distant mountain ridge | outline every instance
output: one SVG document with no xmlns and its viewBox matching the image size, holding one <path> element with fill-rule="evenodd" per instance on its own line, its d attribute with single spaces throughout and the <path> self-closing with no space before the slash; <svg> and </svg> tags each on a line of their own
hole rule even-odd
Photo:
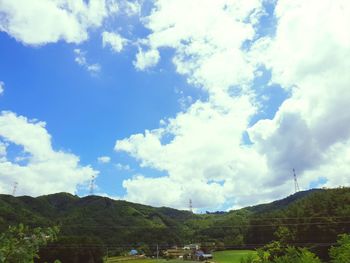
<svg viewBox="0 0 350 263">
<path fill-rule="evenodd" d="M 66 193 L 60 193 L 42 196 L 34 198 L 27 196 L 15 197 L 8 195 L 0 195 L 0 231 L 4 230 L 10 225 L 21 223 L 34 227 L 58 225 L 61 229 L 60 235 L 64 237 L 87 237 L 96 239 L 112 251 L 117 254 L 130 248 L 141 247 L 145 250 L 152 250 L 157 245 L 165 248 L 174 245 L 180 245 L 197 242 L 202 243 L 210 242 L 220 249 L 239 246 L 257 246 L 274 239 L 273 233 L 281 226 L 286 226 L 296 233 L 297 241 L 306 243 L 315 242 L 333 242 L 339 233 L 350 231 L 349 223 L 350 219 L 350 188 L 341 188 L 337 189 L 315 189 L 299 192 L 286 198 L 269 203 L 244 208 L 224 213 L 212 214 L 194 214 L 190 212 L 166 207 L 155 207 L 118 200 L 113 200 L 106 197 L 94 196 L 79 197 Z"/>
<path fill-rule="evenodd" d="M 32 224 L 27 216 L 38 219 L 40 223 L 49 222 L 52 220 L 57 220 L 72 213 L 76 210 L 82 210 L 94 207 L 100 212 L 106 213 L 106 208 L 111 216 L 136 216 L 143 212 L 150 212 L 167 217 L 170 220 L 179 220 L 179 222 L 183 222 L 189 219 L 200 219 L 202 215 L 192 213 L 188 211 L 175 209 L 167 207 L 156 207 L 120 200 L 114 200 L 107 197 L 95 196 L 96 195 L 81 197 L 63 192 L 53 194 L 45 195 L 37 197 L 23 196 L 16 197 L 9 195 L 0 194 L 0 228 L 5 222 L 19 223 L 18 219 L 24 220 L 20 222 Z M 246 207 L 239 210 L 246 210 L 252 213 L 265 213 L 284 208 L 293 203 L 315 192 L 326 191 L 322 189 L 312 189 L 310 190 L 298 192 L 285 198 L 269 203 Z M 238 210 L 228 212 L 219 213 L 218 216 L 224 216 L 230 213 L 234 213 Z M 210 214 L 215 216 L 215 213 Z"/>
<path fill-rule="evenodd" d="M 261 213 L 272 212 L 272 211 L 280 209 L 285 208 L 291 204 L 313 193 L 325 191 L 325 189 L 309 189 L 311 190 L 300 191 L 285 198 L 268 203 L 264 204 L 260 204 L 252 206 L 247 207 L 243 208 L 246 209 L 252 212 L 257 213 Z"/>
</svg>

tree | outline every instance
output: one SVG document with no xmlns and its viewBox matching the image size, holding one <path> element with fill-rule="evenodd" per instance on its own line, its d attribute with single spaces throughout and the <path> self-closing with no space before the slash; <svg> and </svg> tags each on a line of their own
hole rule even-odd
<svg viewBox="0 0 350 263">
<path fill-rule="evenodd" d="M 277 258 L 272 262 L 276 263 L 321 263 L 320 259 L 316 257 L 316 255 L 312 253 L 305 248 L 287 247 L 285 255 L 282 256 Z"/>
<path fill-rule="evenodd" d="M 339 237 L 337 241 L 337 246 L 335 246 L 331 247 L 330 252 L 331 262 L 334 263 L 346 263 L 350 262 L 350 235 L 348 234 L 341 234 L 343 235 L 339 235 Z"/>
<path fill-rule="evenodd" d="M 58 240 L 52 243 L 48 246 L 41 248 L 39 252 L 40 259 L 36 259 L 35 262 L 39 263 L 52 262 L 56 259 L 58 259 L 62 262 L 67 263 L 78 263 L 82 262 L 87 263 L 103 263 L 103 258 L 105 253 L 105 249 L 102 242 L 98 239 L 93 237 L 85 236 L 61 236 Z"/>
<path fill-rule="evenodd" d="M 279 241 L 284 245 L 292 243 L 295 239 L 295 233 L 288 228 L 284 226 L 280 226 L 275 232 L 274 235 L 277 239 Z"/>
<path fill-rule="evenodd" d="M 32 229 L 22 224 L 17 225 L 19 226 L 9 226 L 7 231 L 0 235 L 0 263 L 34 263 L 34 258 L 38 258 L 38 251 L 41 246 L 45 246 L 48 242 L 56 239 L 59 231 L 58 227 L 48 228 L 36 228 Z"/>
<path fill-rule="evenodd" d="M 320 259 L 314 254 L 309 251 L 305 248 L 291 247 L 293 246 L 282 247 L 278 241 L 275 241 L 260 249 L 257 252 L 257 257 L 252 256 L 252 255 L 246 258 L 241 260 L 241 263 L 321 263 Z"/>
</svg>

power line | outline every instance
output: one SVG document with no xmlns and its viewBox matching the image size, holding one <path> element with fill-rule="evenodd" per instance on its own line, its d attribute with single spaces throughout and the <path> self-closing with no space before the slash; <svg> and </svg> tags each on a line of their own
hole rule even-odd
<svg viewBox="0 0 350 263">
<path fill-rule="evenodd" d="M 249 227 L 266 227 L 287 226 L 296 226 L 305 225 L 303 226 L 312 225 L 327 225 L 346 224 L 350 224 L 350 221 L 345 221 L 341 222 L 310 222 L 288 223 L 279 223 L 277 222 L 273 224 L 238 224 L 232 225 L 212 226 L 208 226 L 204 228 L 197 228 L 199 229 L 220 228 L 228 228 Z M 106 226 L 94 224 L 95 225 L 88 225 L 74 224 L 68 225 L 70 224 L 64 224 L 64 227 L 72 227 L 93 228 L 122 229 L 126 228 L 131 229 L 163 229 L 176 228 L 179 226 L 124 226 Z"/>
<path fill-rule="evenodd" d="M 93 243 L 87 244 L 56 244 L 52 243 L 47 245 L 44 247 L 52 248 L 56 247 L 63 248 L 101 248 L 105 247 L 114 248 L 124 248 L 135 247 L 139 245 L 137 244 L 116 244 L 118 243 L 108 244 Z M 334 242 L 291 242 L 287 244 L 289 245 L 300 246 L 328 246 L 335 245 L 338 243 Z M 227 249 L 230 248 L 234 248 L 255 247 L 264 246 L 267 244 L 265 243 L 247 243 L 249 244 L 239 245 L 226 245 L 220 246 Z M 149 245 L 148 247 L 157 249 L 164 249 L 172 247 L 173 246 L 167 245 Z"/>
</svg>

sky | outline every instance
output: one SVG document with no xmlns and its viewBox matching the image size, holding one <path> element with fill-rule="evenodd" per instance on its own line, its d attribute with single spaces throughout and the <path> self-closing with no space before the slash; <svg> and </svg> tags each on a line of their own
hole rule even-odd
<svg viewBox="0 0 350 263">
<path fill-rule="evenodd" d="M 60 192 L 67 192 L 81 196 L 89 195 L 92 179 L 94 194 L 151 205 L 188 209 L 190 198 L 195 211 L 228 210 L 271 201 L 294 193 L 293 169 L 295 169 L 301 191 L 312 188 L 350 186 L 350 30 L 350 1 L 344 0 L 143 0 L 0 0 L 0 194 L 12 194 L 17 181 L 16 195 L 36 196 Z"/>
</svg>

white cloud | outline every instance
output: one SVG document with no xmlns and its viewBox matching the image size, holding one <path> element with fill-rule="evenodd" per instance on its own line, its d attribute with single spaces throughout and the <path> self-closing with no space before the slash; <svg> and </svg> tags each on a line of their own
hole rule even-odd
<svg viewBox="0 0 350 263">
<path fill-rule="evenodd" d="M 149 50 L 145 52 L 141 49 L 140 48 L 136 56 L 136 61 L 134 61 L 134 66 L 135 64 L 136 69 L 140 70 L 144 70 L 148 68 L 154 67 L 158 62 L 160 58 L 160 56 L 159 51 L 155 49 L 151 50 Z"/>
<path fill-rule="evenodd" d="M 258 20 L 263 12 L 261 1 L 243 1 L 225 0 L 213 1 L 157 0 L 150 16 L 144 18 L 146 26 L 151 32 L 146 38 L 140 41 L 149 52 L 155 52 L 162 48 L 172 48 L 175 52 L 173 61 L 178 73 L 186 76 L 189 83 L 199 86 L 208 92 L 208 100 L 195 102 L 174 118 L 162 121 L 161 128 L 134 135 L 116 142 L 115 150 L 127 152 L 144 166 L 166 172 L 167 176 L 155 178 L 140 176 L 123 181 L 127 192 L 125 199 L 157 205 L 169 205 L 183 208 L 189 198 L 193 200 L 195 207 L 208 207 L 216 210 L 221 205 L 237 207 L 275 199 L 293 192 L 292 168 L 296 168 L 302 189 L 308 188 L 309 184 L 324 176 L 328 180 L 326 186 L 350 185 L 349 172 L 350 112 L 346 110 L 350 97 L 349 60 L 343 59 L 350 56 L 350 33 L 346 26 L 350 23 L 350 3 L 344 0 L 335 3 L 329 0 L 293 1 L 281 0 L 277 2 L 276 10 L 277 22 L 275 36 L 255 40 Z M 291 94 L 281 106 L 272 120 L 265 119 L 248 128 L 250 119 L 262 109 L 258 106 L 268 101 L 257 101 L 254 91 L 253 80 L 261 75 L 259 65 L 265 65 L 272 73 L 271 82 L 278 83 Z M 135 67 L 142 70 L 155 65 L 159 60 L 159 54 L 149 63 L 141 49 L 136 58 Z M 253 145 L 246 145 L 241 137 L 247 130 Z M 241 48 L 248 39 L 254 42 L 252 48 Z M 173 138 L 168 142 L 163 144 L 164 138 Z"/>
<path fill-rule="evenodd" d="M 83 67 L 92 74 L 96 74 L 100 72 L 101 71 L 101 67 L 98 63 L 90 64 L 87 61 L 86 56 L 86 52 L 81 50 L 82 49 L 74 49 L 75 56 L 75 60 L 79 65 Z"/>
<path fill-rule="evenodd" d="M 124 200 L 119 196 L 115 195 L 111 195 L 103 192 L 99 192 L 95 193 L 95 195 L 109 198 L 115 200 Z"/>
<path fill-rule="evenodd" d="M 2 161 L 6 160 L 7 150 L 7 146 L 4 142 L 0 141 L 0 161 Z"/>
<path fill-rule="evenodd" d="M 139 175 L 131 179 L 125 180 L 122 185 L 128 190 L 128 194 L 125 199 L 137 202 L 150 204 L 156 206 L 164 206 L 164 205 L 186 209 L 188 208 L 189 200 L 195 195 L 195 207 L 212 207 L 224 201 L 223 195 L 220 194 L 221 187 L 216 183 L 207 184 L 200 181 L 190 181 L 186 184 L 181 184 L 169 177 L 151 178 L 147 178 Z M 145 191 L 144 189 L 152 189 L 152 191 Z M 162 199 L 158 197 L 162 195 Z M 207 198 L 209 196 L 212 198 Z"/>
<path fill-rule="evenodd" d="M 102 34 L 102 41 L 103 47 L 110 46 L 110 47 L 115 53 L 121 52 L 124 46 L 127 42 L 127 40 L 118 34 L 116 33 L 104 31 Z"/>
<path fill-rule="evenodd" d="M 126 164 L 126 165 L 124 164 L 119 163 L 115 164 L 115 167 L 119 170 L 131 171 L 132 170 L 130 166 Z"/>
<path fill-rule="evenodd" d="M 176 52 L 173 61 L 179 73 L 187 76 L 190 83 L 196 84 L 212 92 L 216 89 L 226 89 L 238 83 L 244 84 L 252 79 L 253 75 L 253 68 L 240 48 L 245 41 L 254 38 L 254 25 L 245 21 L 255 20 L 261 9 L 261 4 L 259 0 L 244 1 L 244 5 L 240 2 L 227 0 L 213 1 L 207 0 L 203 1 L 197 0 L 188 2 L 184 0 L 170 1 L 159 0 L 155 2 L 155 8 L 149 17 L 144 19 L 146 25 L 152 32 L 143 42 L 147 44 L 151 50 L 157 49 L 165 47 L 174 48 Z"/>
<path fill-rule="evenodd" d="M 181 208 L 187 203 L 190 197 L 193 201 L 196 207 L 208 208 L 219 207 L 228 199 L 232 199 L 234 195 L 239 195 L 246 190 L 255 190 L 254 186 L 243 188 L 244 183 L 239 180 L 240 174 L 245 174 L 244 181 L 256 180 L 257 175 L 262 176 L 267 172 L 264 158 L 246 146 L 242 145 L 242 134 L 247 127 L 249 118 L 256 112 L 250 102 L 249 97 L 245 96 L 238 98 L 226 98 L 231 102 L 230 106 L 217 105 L 211 102 L 197 102 L 191 105 L 186 112 L 180 113 L 173 119 L 169 119 L 166 127 L 140 134 L 133 135 L 129 138 L 116 142 L 115 150 L 126 152 L 141 162 L 141 166 L 148 167 L 167 172 L 169 176 L 155 179 L 142 177 L 126 180 L 123 185 L 127 190 L 126 199 L 138 202 L 143 201 L 155 205 L 169 205 Z M 172 185 L 172 188 L 164 187 L 169 192 L 165 195 L 160 191 L 149 191 L 158 187 L 163 187 L 162 183 L 166 185 Z M 163 144 L 162 139 L 169 136 L 174 138 L 169 143 Z M 150 187 L 142 187 L 146 184 L 154 186 Z"/>
<path fill-rule="evenodd" d="M 29 155 L 29 157 L 26 164 L 19 164 L 15 161 L 11 161 L 10 157 L 6 155 L 6 149 L 4 150 L 4 143 L 1 143 L 1 155 L 4 157 L 0 159 L 0 188 L 3 192 L 10 193 L 15 180 L 19 184 L 17 193 L 23 195 L 23 194 L 35 196 L 63 191 L 73 193 L 79 185 L 86 184 L 92 176 L 96 176 L 98 172 L 89 166 L 81 166 L 79 163 L 79 158 L 75 155 L 61 151 L 57 151 L 52 148 L 51 137 L 45 127 L 45 123 L 27 119 L 22 116 L 18 116 L 11 112 L 2 112 L 0 116 L 0 137 L 2 141 L 6 142 L 5 147 L 11 144 L 17 145 L 23 149 L 23 152 Z"/>
<path fill-rule="evenodd" d="M 286 180 L 286 174 L 282 171 L 290 171 L 294 166 L 301 175 L 311 180 L 310 174 L 326 177 L 330 182 L 337 178 L 341 182 L 349 184 L 350 180 L 342 180 L 338 169 L 326 174 L 321 174 L 321 167 L 328 166 L 336 161 L 338 166 L 341 159 L 333 150 L 336 144 L 340 150 L 350 139 L 350 113 L 345 110 L 350 99 L 350 76 L 346 73 L 350 67 L 350 62 L 342 58 L 350 56 L 350 34 L 344 26 L 350 23 L 350 6 L 348 1 L 340 1 L 336 4 L 332 1 L 295 1 L 291 2 L 280 0 L 276 7 L 276 14 L 278 18 L 278 24 L 275 38 L 260 40 L 254 52 L 264 54 L 262 58 L 265 65 L 272 69 L 272 81 L 282 84 L 284 88 L 291 91 L 291 97 L 283 103 L 273 120 L 262 120 L 250 129 L 250 134 L 260 152 L 266 154 L 272 174 L 270 181 L 278 185 Z M 343 155 L 344 165 L 347 161 L 347 156 Z"/>
<path fill-rule="evenodd" d="M 129 1 L 125 1 L 124 3 L 124 7 L 123 9 L 125 13 L 129 16 L 140 15 L 141 10 L 141 6 L 139 2 L 137 1 L 132 1 L 134 2 Z"/>
<path fill-rule="evenodd" d="M 133 135 L 126 139 L 117 141 L 115 150 L 127 152 L 141 162 L 141 166 L 145 166 L 166 172 L 168 176 L 154 179 L 140 176 L 123 182 L 127 192 L 126 199 L 158 205 L 169 205 L 182 208 L 187 205 L 189 197 L 193 200 L 195 207 L 208 208 L 218 207 L 228 201 L 234 202 L 241 195 L 245 195 L 239 176 L 245 173 L 245 180 L 255 180 L 256 175 L 263 176 L 267 170 L 264 157 L 242 144 L 242 135 L 248 126 L 249 120 L 257 111 L 253 98 L 247 91 L 236 97 L 230 95 L 232 86 L 240 85 L 242 91 L 254 79 L 255 62 L 251 63 L 241 47 L 244 41 L 254 38 L 254 24 L 243 22 L 257 16 L 261 7 L 260 1 L 248 1 L 243 4 L 233 1 L 156 1 L 154 10 L 149 17 L 145 18 L 146 25 L 152 32 L 148 37 L 140 42 L 148 46 L 149 50 L 156 51 L 162 47 L 175 49 L 173 61 L 179 73 L 187 76 L 188 81 L 205 89 L 209 94 L 208 101 L 197 101 L 183 108 L 184 112 L 179 113 L 174 119 L 169 119 L 158 129 L 140 134 Z M 146 63 L 141 50 L 137 55 L 135 66 L 141 70 L 148 67 L 150 63 Z M 166 193 L 148 190 L 163 184 L 168 185 Z M 168 143 L 163 145 L 162 140 L 167 137 L 174 138 Z M 247 187 L 246 191 L 255 191 L 256 187 Z M 151 65 L 153 66 L 159 61 L 159 56 Z M 141 187 L 145 184 L 151 187 Z"/>
<path fill-rule="evenodd" d="M 42 0 L 0 0 L 0 30 L 6 32 L 17 40 L 25 44 L 34 45 L 39 45 L 56 42 L 62 40 L 71 43 L 79 43 L 88 39 L 88 30 L 92 28 L 100 27 L 105 19 L 110 15 L 114 14 L 117 10 L 117 6 L 115 0 L 89 0 L 91 1 L 77 0 L 73 1 L 67 0 L 58 1 Z"/>
<path fill-rule="evenodd" d="M 4 82 L 0 81 L 0 94 L 1 96 L 4 92 L 4 86 L 5 86 Z"/>
<path fill-rule="evenodd" d="M 103 164 L 108 163 L 112 160 L 111 159 L 109 156 L 100 156 L 102 157 L 98 157 L 98 162 L 101 163 L 105 163 Z"/>
</svg>

